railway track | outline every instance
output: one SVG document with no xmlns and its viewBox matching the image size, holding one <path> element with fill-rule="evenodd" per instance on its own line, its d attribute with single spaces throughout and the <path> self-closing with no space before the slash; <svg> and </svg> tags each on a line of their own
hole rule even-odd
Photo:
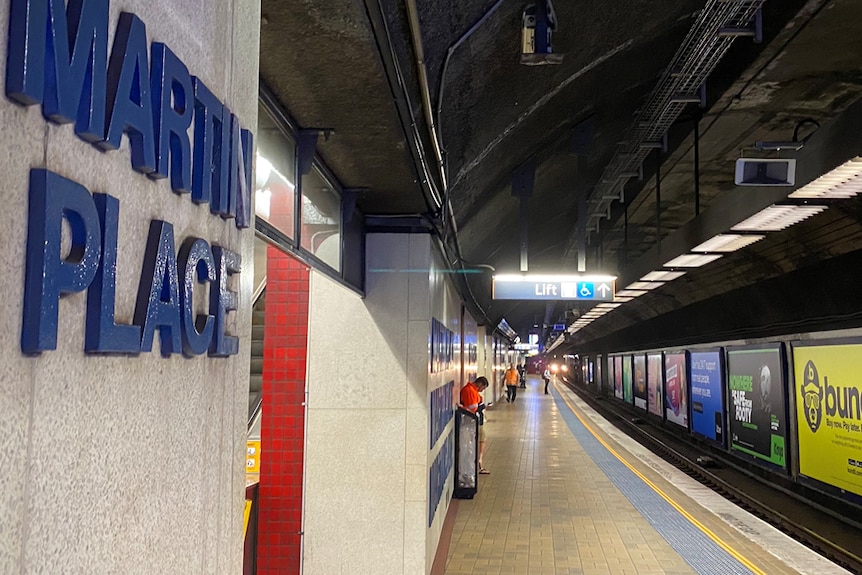
<svg viewBox="0 0 862 575">
<path fill-rule="evenodd" d="M 861 526 L 827 509 L 813 506 L 798 495 L 745 470 L 730 459 L 712 453 L 698 452 L 695 446 L 681 440 L 678 436 L 652 424 L 623 407 L 596 397 L 583 388 L 564 380 L 567 386 L 589 405 L 614 425 L 659 456 L 704 485 L 849 571 L 862 575 L 862 558 L 859 554 L 862 532 Z M 776 508 L 780 503 L 781 511 Z"/>
</svg>

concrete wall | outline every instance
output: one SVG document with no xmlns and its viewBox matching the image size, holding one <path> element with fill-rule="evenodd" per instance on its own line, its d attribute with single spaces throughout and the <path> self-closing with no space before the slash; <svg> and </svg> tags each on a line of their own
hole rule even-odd
<svg viewBox="0 0 862 575">
<path fill-rule="evenodd" d="M 0 280 L 3 297 L 0 332 L 0 486 L 0 573 L 131 574 L 173 573 L 182 574 L 240 573 L 242 562 L 244 460 L 252 278 L 252 230 L 241 231 L 171 190 L 167 180 L 153 181 L 131 169 L 127 137 L 118 151 L 103 152 L 75 137 L 71 126 L 46 123 L 38 106 L 21 107 L 4 98 L 0 103 L 0 190 L 5 218 L 0 233 L 5 265 Z M 239 293 L 239 312 L 231 313 L 228 332 L 241 337 L 239 354 L 225 359 L 160 355 L 157 341 L 152 352 L 122 357 L 86 356 L 83 350 L 86 293 L 77 293 L 60 299 L 58 349 L 24 357 L 20 346 L 28 204 L 28 177 L 30 168 L 46 168 L 87 187 L 119 198 L 120 211 L 116 314 L 118 324 L 131 322 L 149 223 L 158 218 L 172 223 L 177 244 L 192 235 L 239 252 L 248 265 L 229 287 Z M 112 2 L 109 19 L 110 48 L 120 11 L 134 12 L 146 25 L 148 42 L 163 42 L 238 116 L 243 126 L 255 131 L 257 108 L 259 4 L 248 0 L 131 2 Z M 0 78 L 5 78 L 10 2 L 0 4 Z"/>
<path fill-rule="evenodd" d="M 460 330 L 460 304 L 450 283 L 444 278 L 432 254 L 430 238 L 425 235 L 376 234 L 367 236 L 367 296 L 363 299 L 319 273 L 312 273 L 309 325 L 308 389 L 304 573 L 308 575 L 355 574 L 424 574 L 430 570 L 451 493 L 451 475 L 429 529 L 429 469 L 452 427 L 451 422 L 434 446 L 429 449 L 429 393 L 453 379 L 457 387 L 461 364 L 456 361 L 448 370 L 430 374 L 429 336 L 432 315 L 457 334 Z"/>
</svg>

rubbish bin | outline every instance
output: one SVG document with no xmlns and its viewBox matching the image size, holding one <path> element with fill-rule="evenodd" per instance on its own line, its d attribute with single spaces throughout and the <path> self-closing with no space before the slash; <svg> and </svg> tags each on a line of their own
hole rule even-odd
<svg viewBox="0 0 862 575">
<path fill-rule="evenodd" d="M 455 460 L 453 497 L 461 499 L 472 499 L 477 491 L 478 455 L 478 439 L 479 419 L 477 415 L 459 407 L 455 415 Z"/>
</svg>

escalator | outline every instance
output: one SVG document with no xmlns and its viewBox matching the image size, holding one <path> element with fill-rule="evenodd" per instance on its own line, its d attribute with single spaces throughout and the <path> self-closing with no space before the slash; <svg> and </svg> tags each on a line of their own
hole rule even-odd
<svg viewBox="0 0 862 575">
<path fill-rule="evenodd" d="M 257 521 L 259 510 L 259 474 L 261 435 L 262 401 L 262 379 L 264 348 L 265 309 L 266 301 L 265 278 L 255 293 L 256 297 L 253 306 L 250 369 L 248 404 L 248 422 L 246 472 L 246 502 L 244 548 L 243 575 L 253 575 L 257 569 Z"/>
<path fill-rule="evenodd" d="M 249 389 L 248 406 L 248 422 L 250 431 L 255 419 L 259 414 L 262 402 L 262 380 L 264 345 L 265 311 L 266 301 L 266 291 L 264 289 L 255 302 L 253 310 Z"/>
</svg>

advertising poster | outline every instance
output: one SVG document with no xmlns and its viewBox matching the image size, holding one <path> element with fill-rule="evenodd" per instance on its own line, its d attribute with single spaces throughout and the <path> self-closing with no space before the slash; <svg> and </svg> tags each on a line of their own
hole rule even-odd
<svg viewBox="0 0 862 575">
<path fill-rule="evenodd" d="M 686 364 L 686 356 L 684 352 L 665 354 L 665 377 L 666 381 L 665 406 L 665 416 L 667 420 L 688 429 L 688 386 Z"/>
<path fill-rule="evenodd" d="M 691 428 L 693 432 L 724 445 L 724 408 L 720 351 L 699 351 L 690 353 L 691 405 Z"/>
<path fill-rule="evenodd" d="M 632 403 L 633 399 L 632 357 L 631 355 L 630 355 L 623 357 L 623 399 L 628 403 Z"/>
<path fill-rule="evenodd" d="M 584 356 L 581 362 L 580 369 L 581 367 L 581 382 L 585 385 L 589 386 L 591 383 L 589 376 L 589 372 L 588 367 L 590 362 L 589 357 Z"/>
<path fill-rule="evenodd" d="M 633 358 L 633 387 L 634 405 L 639 408 L 645 410 L 647 409 L 647 395 L 646 372 L 646 359 L 644 355 L 635 355 Z"/>
<path fill-rule="evenodd" d="M 622 356 L 615 356 L 613 359 L 614 368 L 613 372 L 614 390 L 614 394 L 616 398 L 622 399 L 624 398 L 622 378 Z"/>
<path fill-rule="evenodd" d="M 785 404 L 785 384 L 783 372 L 782 351 L 780 344 L 742 348 L 729 348 L 727 355 L 729 431 L 731 448 L 780 467 L 786 467 L 786 446 L 787 422 Z"/>
<path fill-rule="evenodd" d="M 834 345 L 814 344 L 793 347 L 800 473 L 806 476 L 862 497 L 862 396 L 862 343 Z"/>
<path fill-rule="evenodd" d="M 603 379 L 603 363 L 605 358 L 599 354 L 596 359 L 596 368 L 595 379 L 597 388 L 599 392 L 603 391 L 604 384 Z"/>
<path fill-rule="evenodd" d="M 648 411 L 653 414 L 662 417 L 663 415 L 663 405 L 662 401 L 663 393 L 663 382 L 662 359 L 661 353 L 647 354 L 647 389 Z"/>
</svg>

